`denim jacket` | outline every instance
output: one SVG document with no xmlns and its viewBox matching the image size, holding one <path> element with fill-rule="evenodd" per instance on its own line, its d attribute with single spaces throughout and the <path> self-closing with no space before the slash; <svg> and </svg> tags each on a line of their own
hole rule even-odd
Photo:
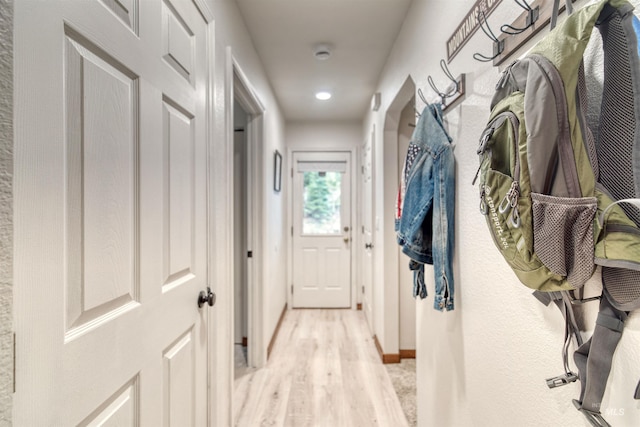
<svg viewBox="0 0 640 427">
<path fill-rule="evenodd" d="M 396 224 L 397 240 L 403 252 L 411 258 L 410 269 L 414 271 L 414 296 L 427 297 L 427 292 L 424 280 L 424 264 L 434 265 L 435 291 L 434 308 L 438 310 L 454 310 L 454 281 L 452 267 L 454 248 L 455 168 L 452 140 L 444 129 L 441 106 L 438 104 L 425 107 L 414 130 L 403 169 L 396 213 Z"/>
</svg>

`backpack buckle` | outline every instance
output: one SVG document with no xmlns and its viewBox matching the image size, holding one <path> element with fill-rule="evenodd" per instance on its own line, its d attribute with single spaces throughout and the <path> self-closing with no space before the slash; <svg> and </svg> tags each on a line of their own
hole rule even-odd
<svg viewBox="0 0 640 427">
<path fill-rule="evenodd" d="M 578 375 L 572 372 L 568 372 L 564 374 L 553 378 L 546 379 L 547 385 L 550 388 L 555 388 L 563 386 L 569 384 L 578 380 Z"/>
<path fill-rule="evenodd" d="M 477 154 L 480 155 L 484 153 L 486 146 L 494 131 L 494 129 L 492 128 L 487 128 L 483 133 L 480 139 L 480 143 L 478 148 L 477 150 Z"/>
</svg>

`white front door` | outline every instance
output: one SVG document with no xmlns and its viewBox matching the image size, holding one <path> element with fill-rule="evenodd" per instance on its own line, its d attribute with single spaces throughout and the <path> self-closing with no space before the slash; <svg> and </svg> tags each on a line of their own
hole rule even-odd
<svg viewBox="0 0 640 427">
<path fill-rule="evenodd" d="M 142 1 L 134 0 L 74 1 L 65 0 L 15 1 L 16 152 L 15 157 L 15 267 L 16 389 L 13 414 L 15 426 L 75 425 L 172 426 L 202 426 L 207 424 L 207 305 L 198 309 L 198 294 L 208 286 L 207 255 L 207 112 L 208 70 L 207 24 L 191 0 Z"/>
<path fill-rule="evenodd" d="M 373 131 L 370 139 L 365 140 L 362 146 L 362 168 L 361 172 L 362 196 L 362 241 L 364 246 L 362 252 L 362 307 L 370 329 L 373 333 L 374 328 L 373 317 L 373 208 L 373 156 L 374 138 L 375 134 Z"/>
<path fill-rule="evenodd" d="M 298 152 L 293 155 L 294 168 L 293 191 L 293 217 L 294 221 L 293 240 L 293 308 L 346 308 L 351 306 L 351 195 L 350 153 L 308 153 Z"/>
</svg>

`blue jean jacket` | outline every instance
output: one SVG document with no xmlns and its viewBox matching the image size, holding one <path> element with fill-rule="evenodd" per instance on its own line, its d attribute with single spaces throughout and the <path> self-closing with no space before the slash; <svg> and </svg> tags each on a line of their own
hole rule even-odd
<svg viewBox="0 0 640 427">
<path fill-rule="evenodd" d="M 410 269 L 414 271 L 414 296 L 427 297 L 427 292 L 424 280 L 424 264 L 434 265 L 435 289 L 434 308 L 438 310 L 454 310 L 454 282 L 452 265 L 454 249 L 455 171 L 452 140 L 444 129 L 441 106 L 438 104 L 425 107 L 413 133 L 403 170 L 401 189 L 396 224 L 397 240 L 403 252 L 411 258 Z"/>
</svg>

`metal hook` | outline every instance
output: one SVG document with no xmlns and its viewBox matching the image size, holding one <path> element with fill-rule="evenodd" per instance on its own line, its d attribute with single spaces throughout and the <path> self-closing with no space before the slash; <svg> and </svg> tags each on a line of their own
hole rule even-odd
<svg viewBox="0 0 640 427">
<path fill-rule="evenodd" d="M 493 41 L 493 57 L 488 57 L 484 55 L 477 52 L 473 54 L 473 58 L 481 62 L 490 62 L 501 54 L 504 50 L 504 40 L 499 40 L 492 31 L 487 22 L 485 13 L 481 11 L 478 16 L 479 26 L 488 37 Z"/>
<path fill-rule="evenodd" d="M 514 0 L 520 7 L 527 11 L 527 16 L 524 28 L 518 28 L 508 24 L 501 25 L 501 32 L 511 35 L 515 35 L 519 34 L 523 32 L 529 28 L 538 20 L 539 16 L 539 5 L 534 9 L 524 0 Z"/>
<path fill-rule="evenodd" d="M 459 84 L 457 80 L 453 76 L 446 65 L 444 59 L 440 59 L 440 66 L 443 72 L 454 84 L 453 89 L 446 93 L 441 92 L 436 86 L 431 76 L 429 75 L 427 80 L 432 89 L 439 95 L 443 103 L 445 99 L 454 96 L 459 90 Z"/>
<path fill-rule="evenodd" d="M 429 105 L 429 103 L 426 99 L 426 98 L 423 93 L 421 88 L 418 88 L 417 92 L 420 98 L 425 105 Z"/>
</svg>

